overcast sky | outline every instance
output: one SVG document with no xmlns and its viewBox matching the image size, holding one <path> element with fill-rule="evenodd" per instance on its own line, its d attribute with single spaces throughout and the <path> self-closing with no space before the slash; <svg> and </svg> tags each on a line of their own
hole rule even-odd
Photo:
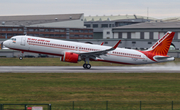
<svg viewBox="0 0 180 110">
<path fill-rule="evenodd" d="M 0 16 L 3 15 L 33 15 L 42 14 L 65 14 L 80 13 L 84 13 L 86 17 L 87 16 L 91 15 L 92 16 L 100 15 L 98 16 L 107 15 L 126 15 L 126 14 L 130 15 L 134 14 L 138 15 L 147 16 L 147 7 L 149 10 L 149 17 L 159 18 L 180 17 L 180 1 L 178 0 L 0 0 Z"/>
</svg>

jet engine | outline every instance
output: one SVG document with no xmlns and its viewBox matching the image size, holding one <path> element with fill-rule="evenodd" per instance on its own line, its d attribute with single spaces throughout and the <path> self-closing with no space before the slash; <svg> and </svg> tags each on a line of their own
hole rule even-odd
<svg viewBox="0 0 180 110">
<path fill-rule="evenodd" d="M 66 62 L 76 63 L 81 60 L 78 54 L 70 52 L 66 52 L 65 51 L 64 56 L 62 56 L 60 60 Z"/>
</svg>

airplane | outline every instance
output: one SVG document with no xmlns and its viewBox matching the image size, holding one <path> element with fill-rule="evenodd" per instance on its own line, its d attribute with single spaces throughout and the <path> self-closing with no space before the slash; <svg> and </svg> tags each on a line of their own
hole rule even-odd
<svg viewBox="0 0 180 110">
<path fill-rule="evenodd" d="M 173 61 L 175 57 L 168 56 L 167 54 L 172 41 L 174 36 L 175 32 L 171 32 L 169 31 L 163 36 L 152 46 L 147 50 L 143 51 L 130 49 L 120 48 L 118 46 L 121 41 L 120 39 L 113 47 L 108 46 L 91 44 L 76 42 L 60 40 L 50 39 L 49 38 L 35 37 L 26 35 L 22 35 L 14 36 L 7 40 L 3 42 L 3 45 L 11 49 L 21 51 L 22 55 L 18 58 L 21 60 L 23 59 L 23 53 L 25 52 L 29 52 L 42 54 L 46 54 L 60 56 L 60 60 L 64 62 L 67 62 L 76 63 L 79 61 L 84 60 L 85 63 L 83 65 L 84 69 L 88 69 L 92 68 L 88 61 L 99 61 L 115 63 L 124 64 L 128 64 L 132 65 L 143 64 L 157 63 L 160 62 Z"/>
</svg>

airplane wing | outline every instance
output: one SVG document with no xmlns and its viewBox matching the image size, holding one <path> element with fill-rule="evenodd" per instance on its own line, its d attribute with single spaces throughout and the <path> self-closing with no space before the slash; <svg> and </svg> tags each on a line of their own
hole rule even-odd
<svg viewBox="0 0 180 110">
<path fill-rule="evenodd" d="M 121 41 L 120 39 L 112 48 L 104 50 L 98 51 L 89 52 L 77 53 L 78 54 L 82 57 L 84 58 L 88 58 L 86 57 L 96 59 L 96 57 L 99 57 L 101 55 L 106 55 L 108 52 L 116 49 Z"/>
</svg>

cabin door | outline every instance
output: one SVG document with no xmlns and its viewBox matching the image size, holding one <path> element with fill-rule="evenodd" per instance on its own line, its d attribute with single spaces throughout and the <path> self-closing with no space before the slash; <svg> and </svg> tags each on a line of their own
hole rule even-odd
<svg viewBox="0 0 180 110">
<path fill-rule="evenodd" d="M 26 37 L 21 37 L 21 45 L 24 46 L 25 46 Z"/>
</svg>

